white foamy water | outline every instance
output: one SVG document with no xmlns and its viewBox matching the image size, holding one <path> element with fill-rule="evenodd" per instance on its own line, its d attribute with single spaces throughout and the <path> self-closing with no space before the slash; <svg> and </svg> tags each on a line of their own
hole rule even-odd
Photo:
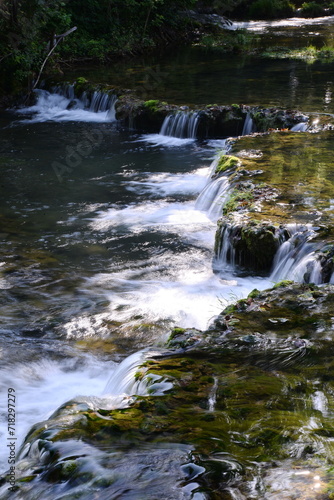
<svg viewBox="0 0 334 500">
<path fill-rule="evenodd" d="M 315 252 L 318 246 L 311 241 L 315 233 L 312 225 L 289 224 L 287 227 L 290 234 L 290 238 L 281 244 L 275 256 L 271 278 L 274 281 L 279 281 L 283 279 L 290 279 L 299 282 L 308 282 L 317 284 L 321 284 L 322 280 L 321 274 L 322 268 Z"/>
<path fill-rule="evenodd" d="M 68 121 L 97 122 L 97 123 L 115 121 L 115 112 L 114 105 L 115 101 L 111 100 L 109 109 L 104 109 L 107 107 L 102 105 L 102 110 L 97 109 L 90 105 L 86 107 L 84 102 L 75 98 L 71 99 L 63 95 L 56 93 L 51 93 L 45 90 L 36 90 L 37 99 L 36 104 L 29 107 L 20 108 L 18 111 L 21 115 L 26 115 L 29 117 L 19 121 L 22 123 L 35 123 L 49 121 L 63 122 Z"/>
<path fill-rule="evenodd" d="M 212 266 L 216 221 L 219 216 L 229 185 L 227 177 L 211 178 L 217 164 L 216 158 L 210 166 L 189 173 L 181 174 L 159 173 L 145 174 L 144 179 L 132 181 L 130 176 L 126 181 L 127 189 L 142 195 L 171 196 L 186 192 L 195 196 L 202 192 L 195 201 L 180 202 L 175 199 L 161 199 L 120 207 L 115 206 L 99 211 L 89 224 L 92 229 L 107 234 L 122 230 L 123 234 L 140 235 L 146 232 L 156 235 L 157 245 L 166 239 L 175 241 L 175 247 L 182 245 L 182 250 L 178 252 L 163 247 L 146 260 L 133 262 L 130 266 L 118 269 L 113 265 L 108 272 L 98 274 L 88 280 L 86 290 L 103 290 L 110 303 L 110 317 L 114 320 L 134 325 L 139 322 L 135 318 L 145 318 L 145 322 L 157 323 L 162 322 L 170 326 L 192 327 L 205 329 L 213 318 L 228 304 L 247 295 L 254 288 L 265 288 L 270 286 L 270 282 L 261 278 L 243 278 L 235 277 L 230 267 L 215 273 Z M 218 144 L 225 145 L 224 141 Z"/>
<path fill-rule="evenodd" d="M 167 226 L 169 230 L 180 228 L 182 232 L 191 232 L 197 229 L 198 225 L 203 225 L 210 224 L 210 222 L 205 214 L 195 209 L 189 202 L 185 203 L 171 203 L 164 201 L 159 201 L 155 202 L 148 202 L 143 204 L 130 206 L 121 209 L 117 208 L 111 208 L 105 211 L 101 211 L 96 218 L 92 221 L 90 225 L 93 230 L 106 231 L 114 227 L 125 226 L 133 231 L 140 232 L 149 230 L 151 228 L 163 228 Z"/>
<path fill-rule="evenodd" d="M 195 138 L 182 138 L 170 136 L 165 136 L 160 133 L 158 134 L 146 134 L 141 137 L 138 141 L 151 143 L 153 145 L 159 146 L 174 147 L 178 147 L 193 143 L 195 140 Z"/>
<path fill-rule="evenodd" d="M 184 174 L 172 174 L 167 172 L 154 174 L 148 174 L 147 178 L 138 180 L 127 180 L 125 184 L 126 189 L 140 194 L 150 194 L 163 196 L 167 196 L 175 194 L 190 195 L 195 195 L 204 187 L 207 182 L 207 177 L 210 171 L 210 167 L 198 169 L 195 171 Z"/>
<path fill-rule="evenodd" d="M 15 388 L 15 398 L 16 421 L 15 425 L 16 449 L 17 454 L 26 434 L 33 425 L 48 418 L 62 403 L 83 394 L 87 395 L 101 395 L 104 389 L 106 381 L 106 374 L 111 373 L 117 365 L 110 361 L 104 362 L 87 355 L 79 358 L 68 358 L 64 361 L 57 361 L 49 359 L 40 359 L 40 361 L 12 364 L 10 373 L 7 368 L 0 369 L 0 397 L 3 402 L 7 399 L 8 388 Z M 3 409 L 0 414 L 0 443 L 5 443 L 8 437 L 7 426 L 7 415 Z M 1 472 L 8 470 L 8 451 L 3 444 L 0 448 L 0 468 Z"/>
<path fill-rule="evenodd" d="M 87 288 L 103 289 L 110 303 L 109 309 L 110 319 L 135 325 L 143 321 L 147 323 L 164 322 L 168 330 L 171 326 L 190 327 L 205 329 L 213 319 L 227 305 L 248 295 L 254 288 L 263 289 L 271 287 L 273 283 L 268 279 L 252 277 L 248 278 L 240 278 L 227 273 L 225 278 L 213 273 L 208 256 L 200 252 L 192 255 L 187 254 L 178 258 L 172 255 L 164 255 L 159 259 L 152 259 L 151 266 L 141 267 L 116 273 L 104 273 L 96 276 L 88 281 Z M 154 340 L 154 329 L 151 336 Z M 138 321 L 138 317 L 143 319 Z"/>
<path fill-rule="evenodd" d="M 255 21 L 233 22 L 232 25 L 226 28 L 232 30 L 241 29 L 246 29 L 250 31 L 259 32 L 267 31 L 273 28 L 288 27 L 302 27 L 306 25 L 322 25 L 326 24 L 329 25 L 334 24 L 334 16 L 323 16 L 325 17 L 310 18 L 306 18 L 296 17 L 284 19 L 276 20 L 265 21 L 263 20 Z"/>
<path fill-rule="evenodd" d="M 306 132 L 308 128 L 308 123 L 302 122 L 293 126 L 291 129 L 292 132 Z"/>
</svg>

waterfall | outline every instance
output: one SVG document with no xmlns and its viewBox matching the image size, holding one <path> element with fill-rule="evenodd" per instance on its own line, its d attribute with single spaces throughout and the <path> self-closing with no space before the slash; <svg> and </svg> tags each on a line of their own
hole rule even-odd
<svg viewBox="0 0 334 500">
<path fill-rule="evenodd" d="M 216 404 L 217 400 L 218 380 L 218 377 L 214 377 L 214 383 L 209 395 L 208 402 L 208 410 L 209 412 L 213 412 L 215 409 Z"/>
<path fill-rule="evenodd" d="M 89 121 L 94 122 L 115 121 L 115 104 L 118 96 L 99 91 L 95 91 L 90 95 L 84 92 L 79 99 L 75 94 L 74 85 L 61 86 L 53 87 L 50 92 L 42 89 L 37 89 L 34 91 L 36 96 L 36 103 L 32 106 L 20 109 L 20 114 L 31 115 L 29 122 L 58 121 Z"/>
<path fill-rule="evenodd" d="M 248 112 L 244 123 L 242 132 L 242 136 L 246 135 L 250 135 L 254 130 L 254 125 L 253 120 L 250 113 Z"/>
<path fill-rule="evenodd" d="M 113 395 L 125 394 L 130 395 L 143 395 L 147 394 L 147 390 L 146 385 L 142 386 L 141 381 L 136 380 L 135 376 L 141 364 L 143 364 L 146 358 L 146 351 L 139 351 L 125 358 L 118 366 L 111 376 L 103 392 L 104 394 Z"/>
<path fill-rule="evenodd" d="M 314 237 L 315 233 L 311 225 L 290 224 L 286 227 L 290 235 L 289 239 L 283 242 L 278 250 L 274 260 L 273 268 L 270 279 L 276 282 L 285 279 L 290 279 L 294 281 L 312 283 L 318 284 L 322 283 L 322 267 L 316 252 L 318 248 L 315 244 L 309 241 Z"/>
<path fill-rule="evenodd" d="M 208 217 L 212 220 L 217 220 L 222 214 L 222 209 L 225 202 L 227 198 L 230 185 L 229 182 L 228 177 L 224 176 L 219 177 L 211 180 L 205 187 L 202 191 L 197 199 L 195 206 L 196 209 L 207 212 Z"/>
<path fill-rule="evenodd" d="M 198 125 L 199 112 L 186 112 L 180 111 L 177 113 L 166 116 L 163 123 L 159 134 L 165 136 L 169 136 L 178 138 L 183 139 L 195 139 Z"/>
<path fill-rule="evenodd" d="M 162 379 L 160 375 L 151 374 L 145 375 L 145 372 L 139 375 L 140 369 L 146 359 L 151 358 L 153 353 L 143 350 L 130 355 L 121 362 L 111 376 L 103 392 L 105 396 L 112 396 L 124 394 L 129 396 L 136 395 L 146 395 L 150 394 L 161 395 L 166 391 L 172 389 L 173 385 L 171 382 Z"/>
<path fill-rule="evenodd" d="M 101 112 L 110 111 L 112 110 L 114 114 L 115 112 L 114 107 L 116 100 L 116 96 L 112 94 L 111 97 L 109 94 L 102 92 L 98 91 L 94 91 L 93 95 L 92 95 L 90 103 L 89 110 L 96 113 Z"/>
<path fill-rule="evenodd" d="M 307 131 L 308 127 L 308 124 L 305 122 L 300 122 L 295 125 L 290 129 L 292 132 L 296 132 L 299 131 L 303 132 Z"/>
<path fill-rule="evenodd" d="M 219 242 L 216 251 L 216 255 L 213 263 L 215 271 L 219 271 L 225 269 L 230 265 L 234 269 L 236 260 L 235 250 L 232 243 L 236 230 L 237 232 L 238 227 L 228 226 L 226 225 L 221 227 L 218 233 Z"/>
<path fill-rule="evenodd" d="M 226 153 L 226 141 L 224 141 L 219 152 L 213 161 L 210 168 L 210 176 L 208 181 L 196 200 L 195 209 L 206 212 L 208 216 L 211 220 L 216 221 L 222 214 L 222 210 L 229 193 L 230 184 L 227 176 L 223 176 L 221 175 L 217 177 L 215 173 L 222 153 Z"/>
</svg>

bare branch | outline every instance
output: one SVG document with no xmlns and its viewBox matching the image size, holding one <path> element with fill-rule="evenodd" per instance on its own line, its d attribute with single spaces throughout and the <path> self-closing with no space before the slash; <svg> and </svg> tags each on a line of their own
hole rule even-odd
<svg viewBox="0 0 334 500">
<path fill-rule="evenodd" d="M 37 78 L 32 88 L 33 91 L 36 87 L 39 81 L 46 63 L 48 59 L 51 55 L 57 46 L 67 35 L 71 33 L 77 29 L 77 27 L 72 28 L 66 32 L 60 35 L 56 35 L 55 37 L 56 41 L 44 60 L 41 67 Z"/>
</svg>

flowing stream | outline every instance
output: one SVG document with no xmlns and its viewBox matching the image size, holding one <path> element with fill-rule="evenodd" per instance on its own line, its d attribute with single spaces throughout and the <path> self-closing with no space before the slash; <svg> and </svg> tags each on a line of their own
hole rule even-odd
<svg viewBox="0 0 334 500">
<path fill-rule="evenodd" d="M 164 134 L 153 145 L 150 136 L 141 136 L 119 129 L 114 119 L 113 102 L 93 110 L 91 103 L 73 102 L 74 97 L 39 91 L 36 105 L 8 115 L 9 121 L 2 130 L 3 154 L 8 160 L 5 177 L 12 187 L 1 199 L 4 220 L 1 263 L 4 312 L 1 327 L 3 360 L 1 386 L 3 398 L 8 386 L 13 386 L 18 394 L 18 436 L 21 441 L 31 425 L 46 418 L 64 401 L 80 394 L 97 396 L 108 390 L 107 381 L 118 361 L 128 354 L 151 345 L 163 343 L 172 326 L 205 328 L 228 302 L 245 296 L 254 288 L 266 288 L 272 283 L 267 279 L 255 277 L 238 277 L 232 272 L 214 273 L 212 267 L 213 250 L 217 216 L 228 187 L 227 178 L 220 178 L 218 185 L 210 180 L 216 153 L 225 147 L 224 139 L 197 143 L 194 138 L 169 136 L 171 141 L 166 144 Z M 67 155 L 73 158 L 73 167 L 58 175 Z M 102 139 L 98 146 L 87 146 L 90 136 Z M 104 352 L 98 342 L 105 339 L 111 352 Z M 185 130 L 189 130 L 189 116 L 184 121 Z M 128 366 L 124 369 L 131 379 L 133 373 Z M 5 457 L 2 449 L 2 468 L 5 468 Z"/>
<path fill-rule="evenodd" d="M 9 386 L 17 393 L 17 439 L 21 442 L 32 425 L 49 417 L 63 401 L 81 396 L 107 398 L 146 392 L 147 383 L 134 385 L 134 373 L 146 354 L 146 349 L 162 346 L 173 326 L 205 329 L 225 305 L 247 295 L 253 288 L 264 289 L 295 271 L 298 280 L 298 266 L 313 253 L 307 238 L 308 230 L 291 229 L 291 239 L 280 246 L 272 276 L 241 275 L 233 265 L 213 265 L 216 222 L 229 189 L 228 177 L 211 178 L 217 153 L 226 147 L 224 138 L 198 142 L 196 138 L 196 113 L 167 117 L 160 134 L 140 135 L 120 127 L 115 119 L 114 100 L 97 93 L 89 100 L 78 100 L 70 90 L 67 94 L 56 89 L 55 93 L 38 90 L 36 104 L 28 108 L 8 111 L 1 116 L 1 151 L 2 181 L 0 186 L 1 226 L 0 283 L 2 309 L 0 347 L 1 358 L 0 397 L 4 402 Z M 0 442 L 6 438 L 6 415 L 0 412 Z M 157 394 L 169 388 L 167 383 L 159 379 L 151 381 Z M 0 469 L 7 470 L 6 451 L 2 445 L 0 449 Z M 210 398 L 210 411 L 214 411 L 217 387 L 216 380 Z M 249 116 L 244 125 L 243 135 L 250 134 L 254 128 Z M 322 82 L 322 90 L 333 86 L 330 80 Z M 292 84 L 289 103 L 295 101 Z M 297 259 L 295 251 L 298 244 L 302 250 Z M 319 393 L 315 405 L 323 404 Z"/>
</svg>

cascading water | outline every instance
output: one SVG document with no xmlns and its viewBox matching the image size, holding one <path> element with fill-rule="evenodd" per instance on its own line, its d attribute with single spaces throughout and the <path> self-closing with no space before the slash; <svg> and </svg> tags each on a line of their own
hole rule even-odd
<svg viewBox="0 0 334 500">
<path fill-rule="evenodd" d="M 160 135 L 166 136 L 170 136 L 182 139 L 195 139 L 198 125 L 199 113 L 197 112 L 183 112 L 181 111 L 175 114 L 171 114 L 166 117 L 163 123 L 160 131 Z"/>
<path fill-rule="evenodd" d="M 248 112 L 243 126 L 242 135 L 250 135 L 253 131 L 254 133 L 254 125 L 253 120 L 250 113 Z"/>
<path fill-rule="evenodd" d="M 222 149 L 217 156 L 217 158 L 212 162 L 209 180 L 204 188 L 199 195 L 196 201 L 195 206 L 196 209 L 205 212 L 211 220 L 216 221 L 221 215 L 223 206 L 228 196 L 230 184 L 227 176 L 216 176 L 215 172 L 219 162 L 220 156 L 226 149 L 226 141 L 223 141 L 220 145 Z"/>
<path fill-rule="evenodd" d="M 290 224 L 286 227 L 291 237 L 288 240 L 283 242 L 278 250 L 274 260 L 272 273 L 270 279 L 274 281 L 279 281 L 283 279 L 290 279 L 299 282 L 303 282 L 319 284 L 323 282 L 322 275 L 322 267 L 318 257 L 315 252 L 319 247 L 311 241 L 315 234 L 315 232 L 311 225 Z"/>
<path fill-rule="evenodd" d="M 172 146 L 182 146 L 188 143 L 192 143 L 196 138 L 197 131 L 200 112 L 194 111 L 179 111 L 179 112 L 172 114 L 166 116 L 160 130 L 159 134 L 150 134 L 143 136 L 143 140 L 157 145 Z"/>
<path fill-rule="evenodd" d="M 215 258 L 213 263 L 215 271 L 225 270 L 228 268 L 234 269 L 235 265 L 235 252 L 234 248 L 232 244 L 235 228 L 226 225 L 221 228 L 219 235 L 219 242 Z"/>
<path fill-rule="evenodd" d="M 159 375 L 149 374 L 149 376 L 137 377 L 136 374 L 145 360 L 152 356 L 152 352 L 143 351 L 139 351 L 127 357 L 115 370 L 109 380 L 104 391 L 105 396 L 126 394 L 130 396 L 133 395 L 148 395 L 148 388 L 151 395 L 153 393 L 156 395 L 162 394 L 166 391 L 172 389 L 173 384 L 167 381 L 163 381 Z"/>
<path fill-rule="evenodd" d="M 208 216 L 211 220 L 217 220 L 222 213 L 222 209 L 225 202 L 228 196 L 230 185 L 229 181 L 227 176 L 220 176 L 217 178 L 213 179 L 208 183 L 199 196 L 196 202 L 196 209 L 206 212 Z"/>
<path fill-rule="evenodd" d="M 77 121 L 100 122 L 106 122 L 115 121 L 115 104 L 118 97 L 114 94 L 109 94 L 95 90 L 91 96 L 84 92 L 80 98 L 76 97 L 73 85 L 66 85 L 52 88 L 51 92 L 41 89 L 36 89 L 35 93 L 36 97 L 36 103 L 29 107 L 20 109 L 20 114 L 29 115 L 28 123 L 51 121 Z"/>
<path fill-rule="evenodd" d="M 301 123 L 298 123 L 291 128 L 291 132 L 306 132 L 308 129 L 308 123 L 304 122 L 299 122 Z"/>
</svg>

